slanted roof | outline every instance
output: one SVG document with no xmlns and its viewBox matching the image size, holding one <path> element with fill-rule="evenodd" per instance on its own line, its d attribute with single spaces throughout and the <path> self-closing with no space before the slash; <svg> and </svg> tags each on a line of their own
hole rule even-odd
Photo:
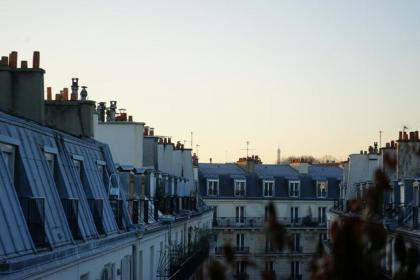
<svg viewBox="0 0 420 280">
<path fill-rule="evenodd" d="M 287 179 L 299 179 L 299 173 L 293 168 L 290 165 L 286 164 L 263 164 L 259 165 L 255 165 L 255 172 L 260 179 L 271 179 L 275 177 L 283 177 Z"/>
<path fill-rule="evenodd" d="M 325 180 L 329 178 L 334 178 L 338 180 L 342 180 L 343 176 L 343 169 L 339 167 L 335 166 L 324 166 L 311 165 L 309 168 L 308 172 L 311 177 L 315 180 Z"/>
<path fill-rule="evenodd" d="M 245 178 L 245 171 L 243 170 L 235 164 L 231 163 L 219 164 L 200 163 L 199 165 L 199 169 L 204 178 L 216 178 L 220 175 L 227 175 L 239 178 Z"/>
</svg>

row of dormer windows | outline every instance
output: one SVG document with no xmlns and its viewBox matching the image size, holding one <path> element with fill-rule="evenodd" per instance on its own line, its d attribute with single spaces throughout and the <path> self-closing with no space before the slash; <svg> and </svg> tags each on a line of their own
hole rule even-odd
<svg viewBox="0 0 420 280">
<path fill-rule="evenodd" d="M 300 180 L 289 180 L 288 185 L 288 191 L 289 197 L 294 198 L 300 198 Z M 246 180 L 242 179 L 234 179 L 234 196 L 241 197 L 246 195 Z M 219 196 L 219 179 L 207 179 L 207 196 Z M 274 180 L 263 180 L 262 189 L 263 187 L 262 193 L 263 197 L 274 197 L 274 188 L 275 184 Z M 328 181 L 324 180 L 320 181 L 316 181 L 317 198 L 326 198 L 328 193 Z"/>
</svg>

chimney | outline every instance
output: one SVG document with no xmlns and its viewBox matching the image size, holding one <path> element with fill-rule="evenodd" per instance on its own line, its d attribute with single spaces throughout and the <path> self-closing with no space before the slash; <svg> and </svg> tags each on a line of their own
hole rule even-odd
<svg viewBox="0 0 420 280">
<path fill-rule="evenodd" d="M 51 87 L 47 87 L 47 100 L 50 101 L 52 100 L 52 88 Z"/>
<path fill-rule="evenodd" d="M 391 148 L 395 148 L 395 143 L 393 139 L 391 142 Z"/>
<path fill-rule="evenodd" d="M 15 68 L 13 69 L 17 68 L 17 64 L 18 54 L 16 51 L 14 51 L 9 54 L 9 67 L 11 68 Z"/>
<path fill-rule="evenodd" d="M 8 64 L 8 58 L 7 56 L 3 56 L 1 57 L 0 66 L 6 66 L 7 68 Z"/>
<path fill-rule="evenodd" d="M 154 136 L 154 128 L 152 128 L 150 127 L 149 135 L 152 136 Z"/>
<path fill-rule="evenodd" d="M 78 80 L 80 79 L 76 78 L 72 78 L 71 93 L 71 100 L 78 100 L 78 90 L 79 86 L 78 85 Z"/>
<path fill-rule="evenodd" d="M 35 69 L 39 69 L 40 65 L 40 52 L 38 51 L 34 51 L 33 56 L 33 64 L 32 68 Z"/>
<path fill-rule="evenodd" d="M 419 132 L 417 131 L 414 132 L 415 136 L 415 139 L 418 140 L 419 140 Z"/>
<path fill-rule="evenodd" d="M 150 127 L 146 126 L 144 128 L 144 136 L 149 136 L 149 128 Z"/>
<path fill-rule="evenodd" d="M 212 158 L 210 158 L 210 164 L 212 164 Z"/>
<path fill-rule="evenodd" d="M 27 61 L 22 60 L 21 63 L 21 69 L 27 69 L 28 68 L 28 64 Z"/>
<path fill-rule="evenodd" d="M 133 122 L 133 116 L 129 115 L 131 116 L 128 116 L 128 120 L 129 122 Z"/>
<path fill-rule="evenodd" d="M 69 94 L 68 89 L 69 88 L 64 88 L 63 91 L 63 97 L 62 95 L 63 100 L 68 101 L 69 97 L 68 92 Z"/>
<path fill-rule="evenodd" d="M 61 92 L 61 94 L 56 94 L 56 101 L 45 101 L 45 123 L 46 125 L 55 129 L 60 130 L 78 137 L 85 137 L 89 138 L 94 136 L 93 114 L 96 110 L 95 101 L 81 100 L 74 99 L 77 92 L 78 84 L 78 78 L 72 78 L 72 86 L 71 101 L 68 100 L 68 88 L 64 88 Z"/>
<path fill-rule="evenodd" d="M 403 140 L 408 140 L 408 136 L 407 132 L 403 132 Z"/>
<path fill-rule="evenodd" d="M 403 138 L 403 132 L 401 131 L 399 131 L 399 139 L 397 140 L 402 140 Z"/>
<path fill-rule="evenodd" d="M 409 138 L 410 136 L 409 140 L 415 140 L 415 136 L 414 132 L 409 132 Z"/>
<path fill-rule="evenodd" d="M 18 62 L 18 53 L 14 51 L 9 54 L 9 59 L 2 57 L 2 62 L 0 66 L 0 110 L 24 118 L 40 123 L 44 123 L 44 70 L 39 68 L 35 69 L 29 68 L 27 61 L 21 61 L 21 68 L 17 68 Z M 7 61 L 9 65 L 5 65 Z"/>
</svg>

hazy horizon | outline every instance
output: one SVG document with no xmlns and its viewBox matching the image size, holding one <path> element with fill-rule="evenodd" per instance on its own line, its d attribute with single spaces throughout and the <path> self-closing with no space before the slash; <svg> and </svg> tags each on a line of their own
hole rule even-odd
<svg viewBox="0 0 420 280">
<path fill-rule="evenodd" d="M 293 155 L 333 156 L 344 161 L 349 153 L 356 153 L 379 139 L 379 130 L 383 130 L 382 143 L 397 138 L 398 132 L 405 125 L 412 131 L 420 128 L 420 117 L 418 112 L 420 81 L 420 1 L 414 1 L 240 1 L 160 1 L 156 2 L 136 1 L 33 1 L 5 0 L 0 5 L 0 14 L 3 38 L 0 48 L 0 55 L 8 55 L 13 49 L 19 52 L 19 60 L 31 60 L 34 49 L 41 51 L 41 67 L 46 70 L 45 87 L 52 86 L 55 93 L 64 87 L 70 87 L 71 77 L 79 77 L 81 85 L 88 86 L 89 98 L 96 101 L 118 100 L 118 108 L 125 108 L 135 121 L 141 121 L 155 128 L 158 135 L 172 136 L 173 140 L 190 140 L 190 132 L 194 131 L 194 145 L 199 144 L 198 152 L 201 162 L 208 162 L 210 157 L 216 162 L 231 162 L 246 154 L 246 141 L 250 141 L 251 154 L 258 154 L 265 163 L 276 162 L 276 149 L 281 148 L 282 158 Z"/>
</svg>

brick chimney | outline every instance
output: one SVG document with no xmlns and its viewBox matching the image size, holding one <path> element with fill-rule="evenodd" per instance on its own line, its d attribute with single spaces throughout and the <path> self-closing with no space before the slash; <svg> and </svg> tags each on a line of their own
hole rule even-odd
<svg viewBox="0 0 420 280">
<path fill-rule="evenodd" d="M 22 61 L 21 68 L 17 68 L 18 62 L 18 53 L 14 51 L 10 53 L 9 57 L 3 56 L 0 62 L 0 110 L 10 114 L 14 115 L 43 124 L 44 122 L 44 76 L 45 70 L 39 68 L 40 64 L 40 53 L 36 51 L 33 54 L 33 59 L 32 68 L 28 68 L 28 64 L 26 61 Z"/>
</svg>

